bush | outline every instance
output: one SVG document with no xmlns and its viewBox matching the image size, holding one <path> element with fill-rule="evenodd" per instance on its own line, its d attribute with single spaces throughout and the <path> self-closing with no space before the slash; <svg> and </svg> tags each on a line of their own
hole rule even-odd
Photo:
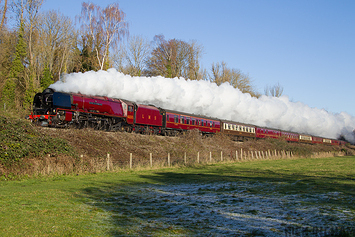
<svg viewBox="0 0 355 237">
<path fill-rule="evenodd" d="M 0 138 L 1 142 L 0 151 L 0 164 L 5 167 L 10 167 L 15 164 L 18 165 L 24 157 L 40 157 L 49 154 L 53 155 L 62 154 L 74 155 L 74 149 L 66 141 L 62 139 L 45 136 L 42 134 L 38 133 L 28 121 L 8 118 L 0 116 Z"/>
</svg>

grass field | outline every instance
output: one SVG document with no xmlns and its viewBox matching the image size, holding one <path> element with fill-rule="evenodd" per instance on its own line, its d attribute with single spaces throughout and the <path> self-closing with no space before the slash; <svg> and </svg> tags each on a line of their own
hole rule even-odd
<svg viewBox="0 0 355 237">
<path fill-rule="evenodd" d="M 342 227 L 346 230 L 341 236 L 352 236 L 355 219 L 355 156 L 328 158 L 281 160 L 271 160 L 201 166 L 135 171 L 124 171 L 116 173 L 103 173 L 74 176 L 59 176 L 26 180 L 22 181 L 0 182 L 0 236 L 176 236 L 283 236 L 288 229 L 305 232 L 310 237 L 314 230 L 322 231 Z"/>
</svg>

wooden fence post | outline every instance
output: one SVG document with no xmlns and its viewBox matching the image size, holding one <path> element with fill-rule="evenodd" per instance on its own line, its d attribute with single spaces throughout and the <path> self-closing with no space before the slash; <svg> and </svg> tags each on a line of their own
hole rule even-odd
<svg viewBox="0 0 355 237">
<path fill-rule="evenodd" d="M 134 154 L 130 153 L 130 169 L 132 169 L 133 159 L 133 155 Z"/>
<path fill-rule="evenodd" d="M 168 153 L 168 165 L 170 168 L 170 153 Z"/>
<path fill-rule="evenodd" d="M 241 160 L 243 160 L 243 149 L 241 147 L 241 153 L 240 151 L 241 156 Z"/>
<path fill-rule="evenodd" d="M 110 155 L 111 154 L 107 153 L 107 171 L 111 170 L 110 169 Z"/>
<path fill-rule="evenodd" d="M 83 157 L 84 157 L 81 153 L 80 158 L 80 166 L 82 172 L 83 169 Z"/>
<path fill-rule="evenodd" d="M 210 163 L 212 163 L 212 152 L 210 152 Z"/>
<path fill-rule="evenodd" d="M 221 151 L 221 160 L 223 163 L 223 151 Z"/>
<path fill-rule="evenodd" d="M 49 158 L 50 160 L 50 154 L 48 154 L 48 160 L 47 173 L 48 175 L 50 172 L 50 166 L 49 161 L 50 163 Z"/>
<path fill-rule="evenodd" d="M 238 161 L 238 151 L 236 149 L 236 161 Z"/>
<path fill-rule="evenodd" d="M 197 163 L 201 163 L 199 161 L 199 151 L 197 154 Z"/>
<path fill-rule="evenodd" d="M 152 157 L 152 153 L 150 153 L 150 166 L 152 169 L 152 162 L 153 164 Z"/>
<path fill-rule="evenodd" d="M 187 156 L 185 151 L 184 153 L 184 163 L 186 166 L 187 162 Z"/>
</svg>

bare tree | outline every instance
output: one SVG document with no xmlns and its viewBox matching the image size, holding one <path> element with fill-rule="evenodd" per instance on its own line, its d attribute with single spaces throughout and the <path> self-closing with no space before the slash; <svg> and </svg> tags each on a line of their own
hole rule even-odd
<svg viewBox="0 0 355 237">
<path fill-rule="evenodd" d="M 49 71 L 53 74 L 57 75 L 56 79 L 59 79 L 60 75 L 63 71 L 63 69 L 65 73 L 68 65 L 68 59 L 69 55 L 73 52 L 74 45 L 76 40 L 76 33 L 74 29 L 73 25 L 69 17 L 67 17 L 60 13 L 52 10 L 45 13 L 40 16 L 39 32 L 38 57 L 41 59 L 38 67 L 41 67 L 41 71 L 43 71 L 44 67 L 48 67 Z"/>
<path fill-rule="evenodd" d="M 103 9 L 99 6 L 92 3 L 83 2 L 82 7 L 81 16 L 78 18 L 81 24 L 81 28 L 84 34 L 90 35 L 92 42 L 94 51 L 95 50 L 97 59 L 102 70 L 107 61 L 107 57 L 109 53 L 109 50 L 112 44 L 117 44 L 128 32 L 128 24 L 125 20 L 125 14 L 119 7 L 118 3 L 112 4 Z"/>
<path fill-rule="evenodd" d="M 258 97 L 260 95 L 254 91 L 250 77 L 247 75 L 242 73 L 241 70 L 228 68 L 226 63 L 222 61 L 221 63 L 213 63 L 211 68 L 212 74 L 209 79 L 211 80 L 209 81 L 216 83 L 217 85 L 221 85 L 223 83 L 227 82 L 231 84 L 234 88 L 237 88 L 244 93 L 248 93 L 254 96 Z"/>
<path fill-rule="evenodd" d="M 114 56 L 115 65 L 118 70 L 126 74 L 133 76 L 141 76 L 146 66 L 146 62 L 150 54 L 151 50 L 151 45 L 149 41 L 140 36 L 133 36 L 128 39 L 127 44 L 121 44 L 120 50 L 116 50 L 116 54 Z"/>
<path fill-rule="evenodd" d="M 176 50 L 177 40 L 170 40 L 168 43 L 165 39 L 163 35 L 157 35 L 154 37 L 154 41 L 157 45 L 157 47 L 152 51 L 152 55 L 147 63 L 148 70 L 147 68 L 147 74 L 150 76 L 158 76 L 158 75 L 170 78 L 178 76 L 175 72 L 174 61 L 174 52 L 176 55 Z"/>
<path fill-rule="evenodd" d="M 187 67 L 184 74 L 186 74 L 183 76 L 192 80 L 201 80 L 203 77 L 202 73 L 200 70 L 200 59 L 202 55 L 203 49 L 204 48 L 195 41 L 192 41 L 187 45 L 188 49 L 187 62 Z"/>
<path fill-rule="evenodd" d="M 188 78 L 192 80 L 197 79 L 201 79 L 199 72 L 200 67 L 199 65 L 199 61 L 202 51 L 202 47 L 196 44 L 196 42 L 188 43 L 177 39 L 173 39 L 166 41 L 163 35 L 158 35 L 154 37 L 156 45 L 147 63 L 147 70 L 146 74 L 152 76 L 160 75 L 166 77 L 170 78 L 177 77 L 183 77 Z"/>
<path fill-rule="evenodd" d="M 3 10 L 1 11 L 2 15 L 1 19 L 0 30 L 2 29 L 6 18 L 7 6 L 7 2 L 9 1 L 5 0 Z M 0 5 L 2 1 L 3 0 L 0 0 Z"/>
<path fill-rule="evenodd" d="M 271 86 L 266 86 L 264 90 L 266 96 L 280 97 L 282 95 L 283 91 L 283 87 L 278 83 L 276 85 L 269 87 Z"/>
</svg>

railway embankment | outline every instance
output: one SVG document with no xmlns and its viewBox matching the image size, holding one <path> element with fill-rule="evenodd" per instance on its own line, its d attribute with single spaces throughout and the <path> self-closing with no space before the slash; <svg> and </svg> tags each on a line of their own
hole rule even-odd
<svg viewBox="0 0 355 237">
<path fill-rule="evenodd" d="M 316 157 L 350 155 L 355 155 L 354 146 L 342 146 L 318 145 L 291 143 L 281 140 L 272 139 L 264 140 L 252 140 L 244 142 L 237 142 L 227 136 L 218 134 L 212 137 L 203 137 L 196 130 L 176 137 L 169 137 L 129 133 L 96 131 L 92 129 L 58 129 L 34 126 L 28 121 L 0 116 L 0 138 L 1 142 L 0 163 L 0 179 L 5 180 L 27 177 L 63 174 L 95 173 L 107 170 L 149 168 L 165 166 L 180 166 L 219 162 L 243 162 L 264 159 L 296 159 L 300 157 Z"/>
</svg>

